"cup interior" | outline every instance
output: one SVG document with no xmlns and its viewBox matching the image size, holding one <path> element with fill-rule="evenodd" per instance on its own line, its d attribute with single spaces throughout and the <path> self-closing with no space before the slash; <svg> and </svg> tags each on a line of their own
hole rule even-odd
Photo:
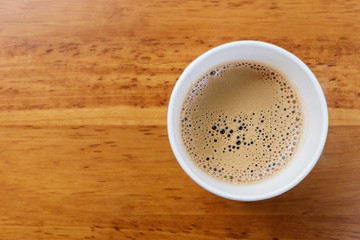
<svg viewBox="0 0 360 240">
<path fill-rule="evenodd" d="M 326 101 L 319 83 L 314 75 L 306 65 L 299 59 L 288 51 L 274 45 L 262 42 L 254 41 L 240 41 L 222 45 L 206 52 L 191 63 L 184 71 L 178 80 L 173 90 L 169 103 L 167 125 L 168 123 L 168 135 L 172 149 L 177 160 L 185 172 L 198 184 L 209 191 L 222 197 L 235 200 L 248 201 L 260 200 L 276 196 L 290 189 L 300 182 L 312 169 L 320 156 L 324 146 L 327 134 L 328 126 L 328 115 Z M 305 120 L 304 118 L 305 130 L 300 145 L 293 160 L 288 163 L 286 167 L 276 175 L 268 180 L 258 183 L 244 186 L 238 185 L 232 185 L 220 182 L 209 176 L 195 165 L 190 158 L 185 149 L 182 142 L 180 132 L 180 112 L 183 101 L 192 84 L 208 70 L 217 65 L 234 60 L 250 60 L 264 63 L 277 69 L 285 75 L 292 82 L 303 101 Z"/>
</svg>

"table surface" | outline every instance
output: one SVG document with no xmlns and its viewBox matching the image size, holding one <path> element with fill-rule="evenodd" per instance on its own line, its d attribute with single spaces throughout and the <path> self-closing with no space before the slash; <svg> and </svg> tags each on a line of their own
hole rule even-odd
<svg viewBox="0 0 360 240">
<path fill-rule="evenodd" d="M 121 1 L 79 0 L 75 1 L 16 0 L 0 1 L 0 239 L 314 239 L 360 239 L 360 79 L 359 55 L 360 51 L 360 2 L 356 0 L 348 1 L 146 1 Z M 328 103 L 330 124 L 326 146 L 317 165 L 304 181 L 288 192 L 272 199 L 256 202 L 239 202 L 223 199 L 202 189 L 185 174 L 173 156 L 167 136 L 166 122 L 167 106 L 172 89 L 182 71 L 196 57 L 215 46 L 228 42 L 247 39 L 266 41 L 287 49 L 304 61 L 316 75 L 324 91 Z"/>
</svg>

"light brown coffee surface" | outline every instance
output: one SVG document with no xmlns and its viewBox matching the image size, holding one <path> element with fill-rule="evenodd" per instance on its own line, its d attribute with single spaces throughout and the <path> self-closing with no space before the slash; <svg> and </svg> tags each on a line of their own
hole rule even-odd
<svg viewBox="0 0 360 240">
<path fill-rule="evenodd" d="M 190 89 L 184 101 L 181 113 L 181 134 L 184 145 L 190 157 L 197 166 L 213 177 L 221 181 L 237 184 L 248 184 L 258 182 L 273 176 L 287 165 L 295 155 L 297 147 L 301 138 L 304 125 L 301 101 L 295 89 L 282 73 L 264 64 L 246 61 L 228 63 L 215 67 L 204 74 Z"/>
</svg>

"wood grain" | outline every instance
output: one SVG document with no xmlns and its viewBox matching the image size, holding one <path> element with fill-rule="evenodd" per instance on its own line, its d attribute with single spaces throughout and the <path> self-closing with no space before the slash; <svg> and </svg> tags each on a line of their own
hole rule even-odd
<svg viewBox="0 0 360 240">
<path fill-rule="evenodd" d="M 360 65 L 358 60 L 360 52 L 360 2 L 355 0 L 345 1 L 154 1 L 110 1 L 80 0 L 76 1 L 14 0 L 0 3 L 0 239 L 333 239 L 360 239 L 360 184 L 358 177 L 360 170 Z M 213 47 L 227 42 L 247 39 L 266 41 L 280 46 L 294 53 L 308 65 L 317 77 L 325 93 L 329 108 L 330 125 L 328 138 L 322 157 L 310 175 L 300 184 L 285 194 L 270 200 L 248 203 L 226 200 L 209 193 L 194 183 L 182 170 L 174 158 L 167 138 L 166 123 L 167 104 L 174 84 L 185 67 L 198 56 Z"/>
</svg>

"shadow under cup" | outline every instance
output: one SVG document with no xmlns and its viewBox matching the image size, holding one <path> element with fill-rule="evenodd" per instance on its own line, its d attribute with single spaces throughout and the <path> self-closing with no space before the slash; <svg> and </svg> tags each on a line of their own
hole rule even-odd
<svg viewBox="0 0 360 240">
<path fill-rule="evenodd" d="M 207 190 L 222 197 L 235 200 L 246 201 L 252 201 L 265 199 L 273 197 L 283 193 L 292 188 L 305 178 L 312 169 L 318 160 L 322 152 L 326 139 L 328 127 L 328 115 L 326 101 L 319 83 L 314 75 L 308 67 L 299 59 L 288 51 L 274 45 L 262 42 L 254 41 L 239 41 L 225 44 L 210 50 L 199 57 L 190 64 L 184 71 L 178 80 L 173 90 L 170 100 L 167 119 L 168 133 L 169 138 L 172 149 L 177 160 L 183 169 L 194 181 Z M 277 69 L 287 77 L 297 89 L 299 95 L 303 101 L 304 115 L 304 123 L 305 127 L 301 143 L 293 160 L 289 162 L 285 168 L 277 174 L 265 181 L 249 185 L 233 185 L 221 182 L 213 178 L 197 167 L 190 158 L 183 145 L 180 133 L 180 114 L 182 105 L 185 97 L 192 84 L 208 70 L 217 65 L 234 60 L 251 60 L 266 64 Z"/>
</svg>

